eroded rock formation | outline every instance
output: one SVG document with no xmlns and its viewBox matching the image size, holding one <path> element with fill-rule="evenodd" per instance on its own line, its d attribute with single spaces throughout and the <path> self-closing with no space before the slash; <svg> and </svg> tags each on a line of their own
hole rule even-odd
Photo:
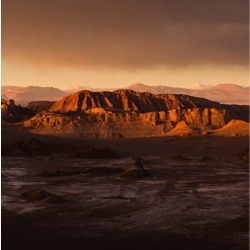
<svg viewBox="0 0 250 250">
<path fill-rule="evenodd" d="M 31 110 L 23 107 L 19 105 L 18 106 L 16 105 L 15 104 L 14 100 L 11 99 L 7 101 L 3 99 L 1 99 L 1 115 L 2 121 L 7 122 L 16 122 L 26 120 L 30 118 L 34 115 L 34 112 Z"/>
<path fill-rule="evenodd" d="M 130 111 L 134 111 L 142 113 L 152 112 L 156 112 L 175 109 L 190 108 L 204 108 L 208 107 L 213 108 L 217 108 L 221 105 L 216 102 L 210 101 L 206 99 L 183 95 L 166 94 L 162 94 L 156 95 L 146 92 L 143 93 L 130 90 L 119 90 L 112 92 L 93 92 L 84 90 L 72 95 L 66 97 L 62 99 L 53 105 L 48 111 L 54 112 L 67 113 L 72 112 L 76 113 L 85 112 L 93 112 L 106 111 L 117 112 L 122 111 L 126 112 Z"/>
<path fill-rule="evenodd" d="M 63 198 L 59 196 L 49 192 L 39 189 L 32 189 L 34 190 L 27 191 L 20 194 L 19 198 L 24 200 L 27 202 L 34 202 L 32 203 L 38 202 L 51 204 L 56 203 L 60 203 L 65 202 L 67 201 Z"/>
<path fill-rule="evenodd" d="M 173 135 L 179 135 L 178 130 L 183 130 L 183 123 L 185 127 L 186 134 L 202 134 L 209 130 L 219 129 L 228 123 L 231 119 L 248 120 L 248 106 L 224 105 L 201 98 L 183 95 L 166 94 L 154 95 L 150 93 L 141 93 L 130 90 L 118 90 L 113 92 L 100 92 L 82 91 L 64 98 L 54 104 L 46 111 L 41 112 L 29 120 L 24 122 L 23 125 L 33 129 L 33 131 L 38 133 L 53 134 L 68 136 L 79 136 L 89 138 L 113 138 L 134 137 L 155 136 L 164 135 L 173 130 Z"/>
<path fill-rule="evenodd" d="M 30 109 L 31 110 L 36 114 L 42 111 L 47 110 L 56 102 L 54 101 L 32 101 L 31 103 L 30 101 L 26 108 Z"/>
</svg>

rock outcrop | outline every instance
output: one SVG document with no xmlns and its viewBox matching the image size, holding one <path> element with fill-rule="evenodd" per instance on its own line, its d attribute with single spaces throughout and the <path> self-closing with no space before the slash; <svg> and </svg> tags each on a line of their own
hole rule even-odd
<svg viewBox="0 0 250 250">
<path fill-rule="evenodd" d="M 1 101 L 1 115 L 2 121 L 7 122 L 16 122 L 20 121 L 27 120 L 33 116 L 34 114 L 35 113 L 31 110 L 23 107 L 19 105 L 18 106 L 16 105 L 15 104 L 14 100 L 11 99 L 7 101 L 3 99 Z"/>
<path fill-rule="evenodd" d="M 224 105 L 201 98 L 183 95 L 165 94 L 154 95 L 150 93 L 140 93 L 129 90 L 118 90 L 114 92 L 100 92 L 82 91 L 64 98 L 51 106 L 48 111 L 41 112 L 29 120 L 24 122 L 22 126 L 32 128 L 35 133 L 51 134 L 91 138 L 108 138 L 138 137 L 168 135 L 183 135 L 203 134 L 207 131 L 221 128 L 231 120 L 236 119 L 248 121 L 248 106 Z"/>
<path fill-rule="evenodd" d="M 55 102 L 56 101 L 32 101 L 31 103 L 30 101 L 26 108 L 31 110 L 36 114 L 42 111 L 48 110 Z"/>
<path fill-rule="evenodd" d="M 31 202 L 33 203 L 38 202 L 51 204 L 56 203 L 60 203 L 65 202 L 67 201 L 63 198 L 59 196 L 41 189 L 32 189 L 32 190 L 24 192 L 20 194 L 19 198 L 24 200 L 27 202 Z"/>
<path fill-rule="evenodd" d="M 230 120 L 230 116 L 227 110 L 214 109 L 204 108 L 206 109 L 194 108 L 196 109 L 171 110 L 156 112 L 141 113 L 135 112 L 121 112 L 87 113 L 83 113 L 79 115 L 69 115 L 50 112 L 42 112 L 22 124 L 26 127 L 32 128 L 35 133 L 48 134 L 68 136 L 92 138 L 103 138 L 112 139 L 117 138 L 154 136 L 167 135 L 168 132 L 175 128 L 175 134 L 179 129 L 180 134 L 186 133 L 191 134 L 198 134 L 208 130 L 221 128 L 223 126 Z M 179 125 L 184 124 L 191 129 L 180 132 L 184 128 Z"/>
<path fill-rule="evenodd" d="M 221 128 L 217 130 L 214 132 L 216 135 L 225 136 L 249 136 L 249 123 L 244 121 L 238 120 L 231 120 L 230 122 Z"/>
<path fill-rule="evenodd" d="M 195 134 L 199 134 L 201 130 L 198 128 L 193 127 L 189 125 L 184 121 L 181 121 L 177 123 L 174 129 L 172 129 L 169 133 L 168 131 L 167 135 L 172 136 L 187 136 Z"/>
<path fill-rule="evenodd" d="M 130 167 L 120 174 L 119 177 L 122 178 L 135 179 L 148 178 L 152 177 L 152 173 L 147 170 L 145 170 L 141 159 L 136 159 L 131 167 Z"/>
<path fill-rule="evenodd" d="M 163 111 L 175 109 L 202 108 L 219 108 L 220 104 L 216 102 L 210 101 L 206 99 L 183 95 L 163 94 L 155 95 L 147 92 L 143 93 L 130 90 L 117 90 L 113 92 L 93 92 L 84 90 L 72 95 L 66 97 L 62 99 L 53 105 L 48 111 L 55 112 L 64 113 L 73 113 L 90 112 L 97 113 L 105 111 L 118 112 L 129 112 L 134 111 L 142 113 Z"/>
</svg>

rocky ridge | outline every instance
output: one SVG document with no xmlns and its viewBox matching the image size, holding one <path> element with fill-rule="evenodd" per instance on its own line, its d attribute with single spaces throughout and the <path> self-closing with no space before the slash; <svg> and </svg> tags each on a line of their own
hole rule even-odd
<svg viewBox="0 0 250 250">
<path fill-rule="evenodd" d="M 170 87 L 165 85 L 161 85 L 151 86 L 139 83 L 133 84 L 127 88 L 135 91 L 144 92 L 150 92 L 154 94 L 166 93 L 191 95 L 192 96 L 205 98 L 210 100 L 217 101 L 221 103 L 231 104 L 248 105 L 249 103 L 249 87 L 232 84 L 228 83 L 215 85 L 217 86 L 201 85 L 200 87 L 191 89 L 174 87 Z"/>
<path fill-rule="evenodd" d="M 29 104 L 25 107 L 28 109 L 30 109 L 36 114 L 42 111 L 47 110 L 56 102 L 54 101 L 31 101 L 33 102 L 29 102 Z"/>
<path fill-rule="evenodd" d="M 179 135 L 183 133 L 187 135 L 198 134 L 203 134 L 207 131 L 221 128 L 227 124 L 230 120 L 235 119 L 248 121 L 248 106 L 230 105 L 224 105 L 217 102 L 210 101 L 206 99 L 183 95 L 165 94 L 155 95 L 147 92 L 141 93 L 129 90 L 119 90 L 112 92 L 100 92 L 82 91 L 66 97 L 55 103 L 46 111 L 41 112 L 30 119 L 22 123 L 23 126 L 31 128 L 37 133 L 92 138 L 110 138 L 137 137 L 168 135 Z M 182 132 L 184 123 L 185 131 Z"/>
<path fill-rule="evenodd" d="M 34 101 L 57 101 L 59 100 L 67 95 L 67 93 L 66 93 L 60 89 L 52 87 L 29 86 L 28 87 L 12 86 L 11 86 L 2 86 L 1 89 L 1 94 L 2 98 L 6 100 L 10 99 L 14 99 L 16 103 L 21 105 L 23 106 L 27 106 L 29 102 Z"/>
<path fill-rule="evenodd" d="M 11 99 L 7 101 L 3 99 L 1 99 L 1 116 L 2 122 L 16 122 L 20 121 L 27 120 L 36 114 L 30 109 L 26 108 L 25 108 L 19 105 L 15 105 L 15 104 L 14 100 Z"/>
<path fill-rule="evenodd" d="M 113 92 L 93 92 L 85 90 L 69 96 L 64 98 L 52 105 L 49 111 L 53 112 L 66 113 L 79 113 L 83 112 L 100 113 L 101 111 L 124 112 L 129 112 L 134 111 L 142 113 L 151 112 L 155 112 L 176 109 L 201 108 L 205 108 L 209 107 L 214 108 L 219 108 L 221 104 L 202 98 L 198 98 L 186 95 L 164 94 L 155 95 L 151 93 L 147 92 L 137 92 L 130 90 L 117 90 Z"/>
</svg>

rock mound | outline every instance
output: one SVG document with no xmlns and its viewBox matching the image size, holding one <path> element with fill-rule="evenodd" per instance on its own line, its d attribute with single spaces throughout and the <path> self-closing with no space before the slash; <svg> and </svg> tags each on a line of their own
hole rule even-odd
<svg viewBox="0 0 250 250">
<path fill-rule="evenodd" d="M 173 136 L 187 136 L 195 134 L 205 134 L 210 130 L 221 128 L 232 119 L 237 119 L 248 120 L 249 108 L 245 106 L 229 105 L 224 105 L 205 99 L 185 95 L 163 94 L 156 95 L 146 92 L 142 93 L 129 90 L 119 90 L 112 92 L 93 92 L 84 90 L 68 96 L 53 104 L 48 111 L 42 111 L 27 121 L 23 122 L 23 126 L 30 128 L 36 133 L 64 136 L 91 138 L 116 139 L 134 137 L 142 137 L 168 135 Z"/>
<path fill-rule="evenodd" d="M 177 123 L 175 127 L 171 131 L 167 133 L 167 136 L 188 136 L 196 134 L 199 134 L 200 132 L 200 130 L 199 129 L 189 125 L 184 121 L 179 121 L 181 122 Z"/>
<path fill-rule="evenodd" d="M 110 111 L 119 112 L 123 111 L 126 112 L 130 111 L 134 111 L 142 113 L 162 111 L 174 109 L 208 107 L 215 108 L 219 107 L 219 103 L 200 98 L 184 95 L 166 94 L 162 94 L 156 95 L 146 92 L 143 93 L 130 90 L 119 90 L 112 92 L 105 91 L 103 92 L 93 92 L 84 90 L 72 95 L 66 97 L 55 103 L 48 111 L 54 112 L 67 113 L 79 113 L 88 111 L 97 112 Z"/>
<path fill-rule="evenodd" d="M 42 111 L 47 110 L 56 102 L 54 101 L 32 101 L 31 103 L 30 101 L 26 108 L 31 110 L 36 114 Z"/>
<path fill-rule="evenodd" d="M 231 121 L 220 129 L 219 129 L 215 131 L 215 135 L 228 136 L 249 136 L 249 123 L 241 120 L 231 120 Z"/>
<path fill-rule="evenodd" d="M 133 165 L 119 175 L 119 177 L 124 178 L 135 179 L 148 178 L 152 177 L 152 175 L 149 171 L 145 170 L 140 159 L 137 159 L 133 164 Z"/>
<path fill-rule="evenodd" d="M 94 138 L 115 139 L 133 137 L 158 136 L 165 135 L 171 130 L 176 127 L 172 134 L 178 136 L 184 132 L 187 136 L 189 133 L 194 134 L 201 133 L 210 129 L 222 128 L 230 116 L 227 111 L 213 108 L 207 108 L 203 109 L 197 108 L 192 109 L 176 109 L 164 111 L 143 113 L 134 112 L 114 112 L 108 111 L 105 113 L 82 113 L 77 115 L 69 114 L 63 114 L 43 111 L 38 114 L 29 120 L 24 122 L 24 126 L 33 129 L 33 132 L 45 134 L 49 134 L 78 137 Z"/>
<path fill-rule="evenodd" d="M 27 191 L 20 194 L 19 198 L 20 198 L 28 202 L 39 202 L 51 204 L 56 203 L 66 202 L 66 200 L 61 197 L 49 192 L 39 189 L 32 189 L 34 190 Z"/>
<path fill-rule="evenodd" d="M 25 108 L 19 105 L 18 106 L 16 105 L 15 104 L 14 100 L 10 99 L 12 100 L 7 101 L 3 99 L 1 101 L 1 117 L 2 121 L 7 122 L 17 122 L 27 120 L 31 118 L 34 114 L 35 113 L 31 110 L 27 108 Z"/>
</svg>

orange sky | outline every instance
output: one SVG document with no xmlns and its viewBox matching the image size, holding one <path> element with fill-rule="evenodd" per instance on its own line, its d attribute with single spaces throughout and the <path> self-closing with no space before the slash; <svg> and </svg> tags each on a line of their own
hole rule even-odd
<svg viewBox="0 0 250 250">
<path fill-rule="evenodd" d="M 113 0 L 98 1 L 94 0 L 2 0 L 2 84 L 24 86 L 31 85 L 52 86 L 64 89 L 74 85 L 82 85 L 94 87 L 124 87 L 136 82 L 140 82 L 153 85 L 160 84 L 183 87 L 191 87 L 198 83 L 203 84 L 233 83 L 247 85 L 249 81 L 248 68 L 249 43 L 248 30 L 248 0 L 223 0 L 213 1 L 193 0 L 187 1 L 153 0 L 129 0 L 125 1 Z"/>
</svg>

